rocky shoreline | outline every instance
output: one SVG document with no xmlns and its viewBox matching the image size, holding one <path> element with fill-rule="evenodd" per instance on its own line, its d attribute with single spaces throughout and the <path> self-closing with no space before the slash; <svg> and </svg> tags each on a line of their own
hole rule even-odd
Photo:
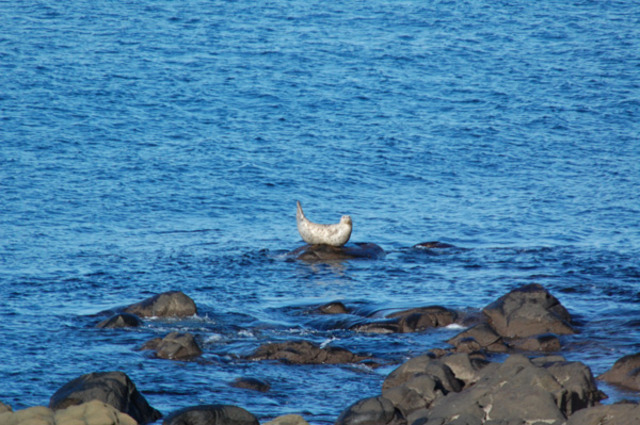
<svg viewBox="0 0 640 425">
<path fill-rule="evenodd" d="M 619 358 L 610 370 L 596 378 L 584 363 L 568 361 L 558 354 L 561 348 L 560 338 L 580 332 L 568 310 L 542 285 L 530 284 L 514 289 L 483 308 L 480 314 L 473 315 L 439 306 L 425 306 L 392 313 L 383 318 L 364 318 L 347 329 L 353 332 L 398 333 L 421 332 L 454 324 L 464 325 L 465 330 L 447 341 L 451 348 L 435 349 L 402 363 L 385 378 L 379 395 L 356 401 L 336 414 L 335 425 L 476 425 L 549 424 L 553 425 L 640 424 L 640 405 L 626 401 L 609 405 L 600 404 L 607 396 L 597 387 L 598 380 L 640 392 L 640 353 Z M 15 412 L 0 402 L 0 425 L 53 424 L 146 424 L 160 421 L 166 425 L 259 425 L 258 418 L 242 407 L 227 405 L 203 405 L 162 413 L 151 407 L 124 371 L 89 373 L 68 382 L 52 395 L 48 407 L 38 406 Z M 377 360 L 335 345 L 319 346 L 308 340 L 264 344 L 242 359 L 246 361 L 276 360 L 289 364 L 364 364 L 376 368 Z M 99 313 L 96 328 L 116 328 L 140 326 L 145 318 L 152 317 L 160 319 L 193 316 L 199 314 L 195 302 L 183 292 L 173 291 L 156 295 L 135 304 Z M 203 354 L 195 334 L 172 332 L 165 336 L 141 343 L 136 349 L 148 351 L 152 356 L 173 361 L 192 361 Z M 340 250 L 315 250 L 308 246 L 293 252 L 298 259 L 334 259 Z M 269 392 L 269 383 L 253 378 L 240 378 L 230 385 L 250 390 Z M 372 244 L 361 244 L 347 250 L 348 258 L 370 258 L 380 253 Z M 349 308 L 339 302 L 314 307 L 310 314 L 341 315 L 349 312 Z M 269 425 L 303 425 L 308 422 L 300 415 L 286 415 L 270 421 Z M 434 248 L 431 242 L 416 248 Z"/>
</svg>

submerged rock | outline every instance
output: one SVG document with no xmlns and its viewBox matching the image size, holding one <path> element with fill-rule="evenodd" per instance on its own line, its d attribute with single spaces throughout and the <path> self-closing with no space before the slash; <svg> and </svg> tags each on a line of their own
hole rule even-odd
<svg viewBox="0 0 640 425">
<path fill-rule="evenodd" d="M 636 391 L 640 391 L 640 352 L 622 357 L 614 363 L 611 369 L 600 375 L 599 375 L 597 379 L 613 384 L 628 388 Z"/>
<path fill-rule="evenodd" d="M 188 333 L 171 332 L 163 338 L 156 338 L 145 343 L 140 350 L 155 350 L 157 358 L 173 360 L 188 360 L 201 355 L 202 351 L 192 334 Z"/>
<path fill-rule="evenodd" d="M 57 425 L 67 425 L 71 424 L 76 425 L 137 425 L 137 422 L 130 416 L 105 403 L 95 400 L 89 402 L 73 406 L 56 411 L 43 406 L 38 406 L 14 412 L 0 413 L 0 424 L 7 425 L 34 425 L 38 424 Z"/>
<path fill-rule="evenodd" d="M 357 355 L 343 348 L 329 346 L 324 348 L 307 341 L 291 341 L 282 343 L 270 343 L 262 345 L 252 354 L 247 357 L 251 360 L 278 360 L 294 364 L 336 364 L 355 363 L 369 358 Z"/>
<path fill-rule="evenodd" d="M 135 315 L 127 313 L 121 313 L 113 316 L 101 322 L 96 325 L 97 328 L 117 328 L 134 327 L 138 327 L 142 325 L 142 321 Z"/>
<path fill-rule="evenodd" d="M 321 314 L 349 314 L 349 309 L 341 302 L 335 301 L 337 302 L 332 302 L 321 306 L 317 308 L 317 312 Z"/>
<path fill-rule="evenodd" d="M 163 421 L 163 425 L 259 425 L 257 418 L 245 409 L 231 405 L 201 405 L 192 407 L 185 408 L 172 413 Z"/>
<path fill-rule="evenodd" d="M 187 317 L 197 315 L 197 308 L 195 303 L 190 297 L 179 291 L 171 291 L 156 295 L 124 308 L 124 312 L 136 315 L 142 317 Z"/>
<path fill-rule="evenodd" d="M 296 259 L 311 262 L 339 261 L 343 260 L 362 259 L 379 259 L 385 257 L 385 252 L 379 245 L 372 243 L 356 243 L 338 247 L 326 245 L 306 245 L 298 248 L 287 255 Z"/>
<path fill-rule="evenodd" d="M 419 243 L 414 245 L 413 248 L 418 249 L 437 249 L 456 248 L 456 246 L 446 243 L 435 241 L 429 241 L 431 242 L 427 242 Z"/>
<path fill-rule="evenodd" d="M 261 392 L 268 392 L 271 387 L 269 383 L 265 381 L 256 378 L 252 378 L 248 377 L 249 378 L 238 378 L 230 384 L 233 387 L 246 389 Z"/>
<path fill-rule="evenodd" d="M 524 338 L 540 334 L 551 333 L 559 335 L 574 334 L 574 330 L 570 324 L 571 318 L 568 312 L 555 297 L 550 294 L 544 287 L 538 284 L 529 284 L 511 291 L 483 309 L 489 323 L 496 332 L 503 337 L 512 338 Z"/>
<path fill-rule="evenodd" d="M 127 414 L 139 423 L 144 424 L 155 421 L 162 417 L 161 413 L 151 407 L 126 374 L 122 372 L 99 372 L 83 375 L 69 382 L 54 393 L 50 400 L 49 407 L 55 411 L 94 400 L 98 400 L 112 406 L 119 411 Z"/>
</svg>

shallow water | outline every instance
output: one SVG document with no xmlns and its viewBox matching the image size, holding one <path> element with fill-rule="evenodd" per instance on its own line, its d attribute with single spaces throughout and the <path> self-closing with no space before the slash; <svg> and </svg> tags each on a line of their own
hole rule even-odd
<svg viewBox="0 0 640 425">
<path fill-rule="evenodd" d="M 401 335 L 364 335 L 341 330 L 335 319 L 308 314 L 315 305 L 339 299 L 363 315 L 434 304 L 476 311 L 518 285 L 540 282 L 569 309 L 581 333 L 562 339 L 564 356 L 585 362 L 599 375 L 621 356 L 637 352 L 640 345 L 640 225 L 640 13 L 632 2 L 600 1 L 513 3 L 473 1 L 263 2 L 114 2 L 76 0 L 69 2 L 0 2 L 0 336 L 0 399 L 17 409 L 45 403 L 59 386 L 83 373 L 106 370 L 126 371 L 152 405 L 164 413 L 200 403 L 229 403 L 244 407 L 263 420 L 286 413 L 302 413 L 311 423 L 330 423 L 353 401 L 379 393 L 383 377 L 401 361 L 445 344 L 460 328 Z M 320 264 L 287 261 L 284 254 L 302 244 L 295 226 L 295 200 L 301 201 L 310 220 L 329 223 L 348 213 L 354 220 L 353 242 L 376 242 L 388 253 L 383 260 Z M 301 338 L 371 354 L 387 366 L 297 366 L 238 360 L 262 343 Z M 141 329 L 95 330 L 96 312 L 135 302 L 166 290 L 181 290 L 197 301 L 199 316 L 183 321 L 147 320 Z M 153 359 L 135 348 L 174 329 L 196 333 L 205 351 L 200 361 L 176 362 Z M 228 386 L 239 375 L 269 380 L 273 389 L 264 395 Z M 420 251 L 410 247 L 430 239 L 447 242 L 460 248 Z M 638 395 L 603 386 L 612 401 Z"/>
</svg>

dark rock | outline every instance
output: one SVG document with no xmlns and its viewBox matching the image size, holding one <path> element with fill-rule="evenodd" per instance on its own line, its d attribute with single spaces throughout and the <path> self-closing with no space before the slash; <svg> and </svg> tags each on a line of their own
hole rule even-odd
<svg viewBox="0 0 640 425">
<path fill-rule="evenodd" d="M 306 245 L 298 248 L 287 255 L 297 259 L 312 262 L 338 261 L 356 259 L 379 259 L 385 257 L 385 252 L 379 245 L 372 243 L 356 243 L 338 247 L 326 245 Z"/>
<path fill-rule="evenodd" d="M 122 372 L 102 372 L 83 375 L 69 382 L 60 388 L 50 399 L 49 407 L 55 411 L 94 400 L 99 400 L 130 416 L 139 423 L 144 424 L 155 421 L 162 417 L 161 413 L 151 407 L 126 374 Z"/>
<path fill-rule="evenodd" d="M 393 404 L 402 414 L 405 418 L 409 418 L 414 412 L 429 408 L 435 399 L 443 396 L 446 392 L 439 379 L 431 375 L 421 374 L 412 377 L 402 384 L 383 391 L 382 396 L 390 400 Z"/>
<path fill-rule="evenodd" d="M 461 416 L 468 417 L 469 424 L 476 420 L 483 424 L 489 418 L 497 423 L 511 423 L 521 421 L 525 423 L 534 423 L 538 422 L 561 425 L 566 417 L 578 409 L 594 405 L 603 396 L 597 390 L 589 369 L 580 362 L 546 362 L 542 361 L 535 363 L 521 355 L 512 355 L 502 364 L 496 367 L 487 367 L 483 369 L 482 376 L 476 383 L 457 393 L 452 392 L 441 398 L 436 399 L 428 413 L 428 424 L 435 423 L 449 424 Z"/>
<path fill-rule="evenodd" d="M 573 414 L 566 423 L 566 425 L 635 425 L 640 424 L 640 406 L 635 403 L 621 403 L 609 405 L 600 405 L 583 409 Z"/>
<path fill-rule="evenodd" d="M 440 306 L 430 306 L 428 307 L 416 308 L 398 312 L 392 314 L 386 317 L 393 319 L 397 319 L 400 331 L 404 333 L 411 332 L 419 332 L 431 328 L 447 326 L 455 322 L 456 314 L 452 311 Z"/>
<path fill-rule="evenodd" d="M 343 303 L 339 302 L 332 302 L 321 306 L 316 310 L 322 314 L 347 314 L 350 312 Z"/>
<path fill-rule="evenodd" d="M 464 383 L 456 378 L 451 369 L 440 359 L 436 359 L 426 355 L 422 355 L 409 360 L 390 373 L 384 381 L 382 386 L 383 392 L 392 388 L 397 387 L 406 383 L 417 376 L 428 375 L 436 379 L 439 383 L 444 393 L 460 391 L 463 387 Z"/>
<path fill-rule="evenodd" d="M 307 341 L 291 341 L 282 343 L 271 343 L 260 346 L 254 353 L 247 357 L 251 360 L 279 360 L 294 364 L 336 364 L 355 363 L 369 358 L 357 355 L 345 349 L 337 347 L 328 347 L 322 348 L 317 345 Z"/>
<path fill-rule="evenodd" d="M 518 350 L 534 352 L 556 352 L 561 350 L 561 344 L 559 339 L 556 335 L 550 334 L 542 334 L 523 339 L 514 340 L 510 342 L 510 346 Z"/>
<path fill-rule="evenodd" d="M 254 415 L 242 408 L 230 405 L 202 405 L 182 409 L 172 413 L 163 421 L 163 425 L 259 425 L 259 422 Z"/>
<path fill-rule="evenodd" d="M 613 384 L 628 388 L 636 391 L 640 391 L 640 353 L 625 356 L 616 361 L 610 370 L 598 376 L 598 379 Z"/>
<path fill-rule="evenodd" d="M 571 319 L 567 310 L 545 288 L 538 284 L 530 284 L 514 290 L 503 296 L 483 309 L 483 313 L 487 316 L 489 323 L 500 336 L 511 338 L 524 338 L 535 335 L 547 333 L 554 333 L 558 335 L 573 334 L 574 330 L 569 323 Z"/>
<path fill-rule="evenodd" d="M 271 388 L 269 383 L 256 378 L 248 378 L 238 378 L 231 383 L 231 386 L 238 388 L 241 388 L 261 392 L 268 392 Z"/>
<path fill-rule="evenodd" d="M 179 291 L 170 291 L 153 296 L 135 304 L 130 305 L 124 309 L 124 312 L 137 315 L 141 317 L 189 317 L 197 314 L 197 309 L 195 303 L 190 297 Z"/>
<path fill-rule="evenodd" d="M 202 351 L 196 341 L 194 336 L 189 333 L 185 333 L 171 332 L 163 338 L 156 338 L 145 343 L 140 350 L 155 350 L 157 358 L 173 360 L 188 360 L 201 355 Z"/>
<path fill-rule="evenodd" d="M 395 407 L 391 401 L 382 396 L 363 399 L 355 403 L 342 412 L 335 423 L 335 425 L 402 425 L 406 423 L 400 412 Z"/>
<path fill-rule="evenodd" d="M 437 249 L 456 248 L 455 246 L 450 244 L 436 241 L 429 241 L 431 242 L 427 242 L 419 243 L 413 246 L 413 248 L 420 249 Z"/>
<path fill-rule="evenodd" d="M 460 352 L 472 352 L 484 350 L 491 352 L 506 352 L 508 348 L 504 342 L 501 336 L 496 333 L 492 327 L 485 323 L 481 323 L 464 331 L 447 341 L 447 342 L 455 347 Z"/>
<path fill-rule="evenodd" d="M 121 313 L 113 316 L 106 320 L 102 321 L 95 326 L 98 328 L 117 328 L 134 327 L 138 327 L 142 325 L 142 321 L 135 315 L 126 313 Z"/>
</svg>

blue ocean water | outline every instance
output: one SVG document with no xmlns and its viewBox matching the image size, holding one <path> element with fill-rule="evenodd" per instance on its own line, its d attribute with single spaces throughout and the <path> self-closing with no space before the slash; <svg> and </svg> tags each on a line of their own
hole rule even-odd
<svg viewBox="0 0 640 425">
<path fill-rule="evenodd" d="M 633 1 L 366 1 L 95 1 L 0 2 L 0 359 L 0 400 L 18 409 L 43 404 L 65 382 L 87 372 L 114 370 L 126 371 L 152 405 L 164 413 L 205 402 L 240 405 L 264 420 L 286 413 L 300 413 L 313 424 L 332 423 L 343 409 L 360 398 L 378 394 L 385 375 L 401 361 L 445 344 L 459 329 L 397 335 L 365 335 L 337 329 L 328 320 L 307 314 L 310 306 L 337 300 L 367 313 L 437 304 L 451 308 L 478 310 L 515 287 L 532 282 L 542 283 L 570 310 L 581 333 L 563 340 L 563 356 L 585 362 L 597 374 L 606 371 L 619 357 L 640 351 L 640 10 Z M 354 221 L 353 242 L 376 242 L 388 252 L 384 259 L 323 264 L 285 261 L 285 254 L 303 244 L 295 227 L 295 201 L 300 199 L 310 219 L 328 224 L 349 213 Z M 262 343 L 302 338 L 373 355 L 389 366 L 373 370 L 362 366 L 295 366 L 239 360 Z M 166 290 L 182 290 L 199 306 L 199 316 L 183 321 L 147 320 L 141 329 L 95 330 L 96 312 L 135 302 Z M 135 348 L 174 329 L 195 333 L 206 351 L 199 362 L 173 362 L 154 359 Z M 264 395 L 228 386 L 238 376 L 254 376 L 271 382 L 272 390 Z M 461 248 L 424 252 L 410 247 L 434 239 Z M 612 401 L 638 395 L 603 386 Z"/>
</svg>

